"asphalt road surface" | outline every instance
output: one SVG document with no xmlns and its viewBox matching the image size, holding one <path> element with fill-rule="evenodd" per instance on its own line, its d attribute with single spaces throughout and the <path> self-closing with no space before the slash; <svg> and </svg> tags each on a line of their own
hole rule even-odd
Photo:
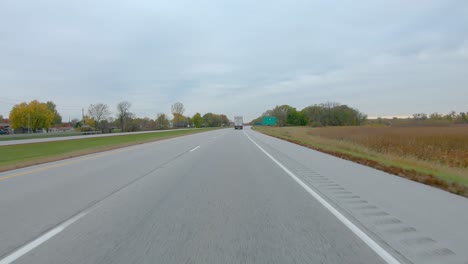
<svg viewBox="0 0 468 264">
<path fill-rule="evenodd" d="M 145 144 L 7 172 L 0 174 L 0 264 L 13 263 L 276 263 L 468 263 L 468 199 L 461 197 L 257 133 L 247 128 L 243 130 L 224 129 Z"/>
</svg>

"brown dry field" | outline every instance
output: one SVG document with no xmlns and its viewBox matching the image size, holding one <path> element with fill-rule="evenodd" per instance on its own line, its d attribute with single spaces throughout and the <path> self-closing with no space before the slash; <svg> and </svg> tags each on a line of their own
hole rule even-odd
<svg viewBox="0 0 468 264">
<path fill-rule="evenodd" d="M 309 135 L 347 141 L 364 146 L 374 151 L 382 153 L 389 153 L 402 156 L 411 156 L 423 160 L 434 162 L 453 167 L 468 168 L 468 127 L 345 127 L 341 128 L 333 127 L 327 128 L 311 129 L 306 132 Z"/>
<path fill-rule="evenodd" d="M 468 126 L 434 127 L 390 127 L 360 126 L 358 127 L 327 127 L 321 128 L 299 127 L 254 127 L 258 131 L 346 159 L 350 160 L 382 170 L 403 177 L 437 187 L 468 197 Z"/>
</svg>

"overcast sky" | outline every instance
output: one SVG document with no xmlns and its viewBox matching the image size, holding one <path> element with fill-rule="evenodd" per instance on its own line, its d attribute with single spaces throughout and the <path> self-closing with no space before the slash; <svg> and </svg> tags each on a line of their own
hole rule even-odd
<svg viewBox="0 0 468 264">
<path fill-rule="evenodd" d="M 100 102 L 108 104 L 114 112 L 118 101 L 126 100 L 132 103 L 132 110 L 137 116 L 154 118 L 158 112 L 169 113 L 171 104 L 178 101 L 185 105 L 187 115 L 210 112 L 244 116 L 247 122 L 277 105 L 288 104 L 299 109 L 309 105 L 331 101 L 349 105 L 371 116 L 401 116 L 419 112 L 468 111 L 468 0 L 366 0 L 242 1 L 154 1 L 82 0 L 78 1 L 24 0 L 0 0 L 0 114 L 7 116 L 14 103 L 36 99 L 42 101 L 53 100 L 65 120 L 81 116 L 81 108 Z"/>
</svg>

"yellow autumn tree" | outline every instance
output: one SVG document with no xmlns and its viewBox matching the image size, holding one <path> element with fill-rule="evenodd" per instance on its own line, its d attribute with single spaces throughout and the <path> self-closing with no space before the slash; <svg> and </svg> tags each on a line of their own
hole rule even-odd
<svg viewBox="0 0 468 264">
<path fill-rule="evenodd" d="M 15 105 L 10 112 L 9 118 L 10 118 L 11 127 L 15 129 L 20 128 L 28 128 L 28 126 L 34 130 L 43 128 L 47 129 L 50 127 L 53 120 L 55 116 L 54 112 L 49 109 L 46 103 L 42 103 L 36 100 L 34 100 L 29 103 L 24 102 L 20 104 Z"/>
<path fill-rule="evenodd" d="M 94 128 L 96 124 L 96 123 L 95 119 L 89 116 L 86 116 L 86 114 L 83 118 L 83 124 L 81 125 L 87 125 Z"/>
</svg>

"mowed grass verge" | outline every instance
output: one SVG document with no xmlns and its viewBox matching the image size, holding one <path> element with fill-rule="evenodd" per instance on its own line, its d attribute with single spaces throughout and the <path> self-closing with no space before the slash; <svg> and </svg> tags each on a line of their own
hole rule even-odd
<svg viewBox="0 0 468 264">
<path fill-rule="evenodd" d="M 50 142 L 37 143 L 5 146 L 0 146 L 0 172 L 39 164 L 54 161 L 105 151 L 133 145 L 141 144 L 159 140 L 172 138 L 192 134 L 213 130 L 217 128 L 202 128 L 190 130 L 174 130 L 154 133 L 136 134 L 121 135 L 115 136 L 90 138 Z"/>
<path fill-rule="evenodd" d="M 453 193 L 468 197 L 468 127 L 463 126 L 459 127 L 329 127 L 321 128 L 299 127 L 255 127 L 254 129 L 265 134 L 285 140 L 345 159 L 349 160 L 387 172 L 402 177 L 446 190 Z"/>
</svg>

